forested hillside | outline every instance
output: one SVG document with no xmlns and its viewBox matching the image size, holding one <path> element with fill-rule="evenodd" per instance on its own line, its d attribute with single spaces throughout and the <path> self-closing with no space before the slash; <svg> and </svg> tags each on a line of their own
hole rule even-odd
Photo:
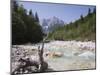
<svg viewBox="0 0 100 75">
<path fill-rule="evenodd" d="M 12 1 L 12 44 L 22 44 L 30 42 L 31 43 L 36 43 L 42 40 L 43 38 L 42 28 L 39 24 L 39 18 L 37 13 L 36 11 L 34 15 L 31 9 L 30 10 L 28 13 L 27 10 L 22 6 L 24 5 L 19 5 L 16 1 Z"/>
<path fill-rule="evenodd" d="M 62 27 L 58 28 L 51 33 L 49 33 L 48 39 L 57 40 L 78 40 L 82 41 L 93 40 L 95 41 L 96 33 L 96 10 L 95 7 L 93 11 L 92 12 L 89 8 L 88 13 L 84 18 L 82 14 L 80 17 L 80 19 L 79 19 L 72 23 L 72 22 Z"/>
</svg>

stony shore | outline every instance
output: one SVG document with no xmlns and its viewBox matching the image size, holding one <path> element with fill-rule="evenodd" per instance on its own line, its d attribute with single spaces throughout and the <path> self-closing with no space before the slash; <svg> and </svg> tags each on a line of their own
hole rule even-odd
<svg viewBox="0 0 100 75">
<path fill-rule="evenodd" d="M 49 67 L 53 69 L 55 71 L 71 70 L 87 69 L 94 69 L 95 67 L 95 42 L 90 41 L 86 42 L 76 41 L 52 41 L 48 43 L 45 43 L 44 48 L 44 57 L 45 61 L 47 61 L 49 65 Z M 11 55 L 12 59 L 12 69 L 16 68 L 17 62 L 17 60 L 21 57 L 26 57 L 24 56 L 32 58 L 32 60 L 38 60 L 37 52 L 38 48 L 38 46 L 41 46 L 41 43 L 38 44 L 24 45 L 13 45 L 12 47 L 12 51 Z"/>
</svg>

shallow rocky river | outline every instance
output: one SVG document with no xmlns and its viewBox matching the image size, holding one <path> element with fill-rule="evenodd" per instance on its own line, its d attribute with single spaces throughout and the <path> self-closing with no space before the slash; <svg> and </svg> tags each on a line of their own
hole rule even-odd
<svg viewBox="0 0 100 75">
<path fill-rule="evenodd" d="M 50 68 L 54 71 L 58 71 L 71 70 L 89 69 L 95 69 L 95 63 L 96 65 L 95 61 L 96 57 L 95 59 L 95 42 L 90 41 L 86 42 L 74 41 L 50 41 L 52 42 L 45 43 L 44 46 L 44 60 L 48 63 L 49 67 Z M 11 56 L 12 60 L 12 71 L 16 68 L 17 64 L 17 60 L 21 57 L 25 57 L 23 56 L 29 57 L 33 60 L 38 60 L 38 52 L 37 54 L 38 46 L 42 47 L 41 46 L 41 43 L 37 44 L 33 44 L 19 45 L 13 45 L 12 48 Z"/>
</svg>

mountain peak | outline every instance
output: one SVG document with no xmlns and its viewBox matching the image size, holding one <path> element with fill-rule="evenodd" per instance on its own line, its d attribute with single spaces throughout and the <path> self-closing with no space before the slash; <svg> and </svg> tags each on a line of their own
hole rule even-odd
<svg viewBox="0 0 100 75">
<path fill-rule="evenodd" d="M 53 30 L 58 27 L 64 26 L 64 21 L 59 19 L 60 18 L 54 16 L 48 19 L 43 19 L 42 26 L 43 30 L 47 33 L 48 32 L 54 31 Z"/>
</svg>

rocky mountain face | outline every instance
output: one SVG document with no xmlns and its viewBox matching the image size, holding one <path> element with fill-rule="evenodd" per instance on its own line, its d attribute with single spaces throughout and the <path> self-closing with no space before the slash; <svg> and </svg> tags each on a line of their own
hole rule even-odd
<svg viewBox="0 0 100 75">
<path fill-rule="evenodd" d="M 64 26 L 64 21 L 59 19 L 60 18 L 58 18 L 54 16 L 55 17 L 53 17 L 49 19 L 43 19 L 42 24 L 43 31 L 46 33 L 51 32 L 58 27 Z"/>
</svg>

